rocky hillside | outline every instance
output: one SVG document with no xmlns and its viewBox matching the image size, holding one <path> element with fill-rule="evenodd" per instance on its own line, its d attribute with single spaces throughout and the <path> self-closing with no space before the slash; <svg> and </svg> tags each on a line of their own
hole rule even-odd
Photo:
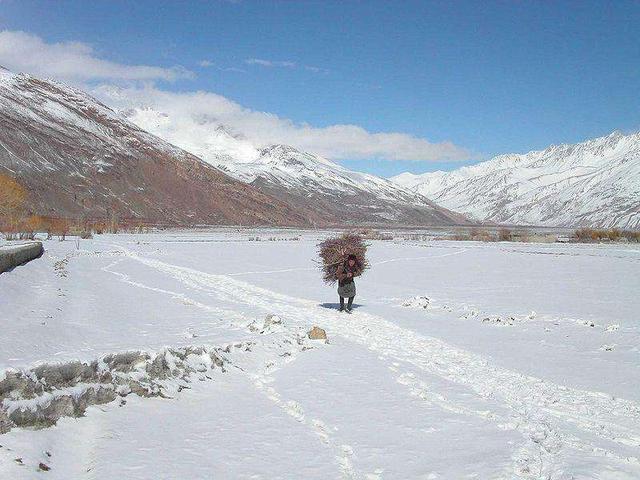
<svg viewBox="0 0 640 480">
<path fill-rule="evenodd" d="M 533 151 L 526 154 L 514 154 L 502 155 L 480 164 L 448 172 L 436 172 L 419 175 L 405 173 L 391 179 L 397 184 L 424 195 L 440 205 L 465 214 L 477 220 L 501 223 L 574 227 L 580 226 L 633 229 L 640 229 L 640 133 L 628 135 L 615 132 L 607 136 L 572 145 L 556 145 L 541 151 Z"/>
<path fill-rule="evenodd" d="M 82 218 L 108 218 L 112 216 L 131 221 L 178 225 L 210 224 L 289 225 L 310 225 L 309 217 L 303 211 L 264 193 L 246 183 L 234 179 L 193 155 L 143 130 L 87 94 L 55 82 L 42 80 L 25 74 L 14 74 L 2 69 L 0 73 L 0 171 L 17 179 L 29 191 L 31 211 L 41 215 Z"/>
</svg>

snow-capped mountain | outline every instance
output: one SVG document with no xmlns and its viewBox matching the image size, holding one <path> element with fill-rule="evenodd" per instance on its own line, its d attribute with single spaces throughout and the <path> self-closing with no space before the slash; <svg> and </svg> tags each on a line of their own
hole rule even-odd
<svg viewBox="0 0 640 480">
<path fill-rule="evenodd" d="M 233 179 L 191 154 L 143 130 L 87 94 L 62 84 L 0 69 L 0 173 L 7 173 L 18 180 L 29 192 L 30 210 L 40 215 L 94 219 L 114 216 L 131 221 L 186 225 L 197 224 L 229 224 L 310 225 L 306 212 L 265 194 L 245 183 Z"/>
<path fill-rule="evenodd" d="M 205 129 L 197 119 L 193 119 L 193 128 L 178 128 L 170 112 L 163 111 L 152 105 L 137 105 L 122 111 L 128 118 L 142 128 L 194 154 L 233 177 L 258 188 L 263 192 L 311 213 L 309 219 L 315 224 L 341 225 L 358 224 L 403 225 L 448 225 L 469 223 L 465 217 L 439 207 L 423 196 L 388 180 L 373 175 L 351 171 L 325 158 L 285 145 L 255 146 L 241 134 L 221 124 L 212 129 L 209 118 Z"/>
<path fill-rule="evenodd" d="M 449 172 L 440 171 L 418 175 L 404 173 L 392 178 L 394 182 L 424 195 L 440 205 L 465 214 L 477 220 L 509 224 L 526 224 L 530 225 L 612 227 L 635 229 L 640 228 L 640 133 L 625 135 L 615 132 L 607 136 L 572 145 L 556 145 L 541 151 L 533 151 L 526 154 L 511 154 L 498 156 L 488 161 Z"/>
</svg>

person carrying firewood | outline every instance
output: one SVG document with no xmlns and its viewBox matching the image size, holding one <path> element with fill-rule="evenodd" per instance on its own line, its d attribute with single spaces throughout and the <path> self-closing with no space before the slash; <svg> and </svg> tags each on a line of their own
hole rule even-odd
<svg viewBox="0 0 640 480">
<path fill-rule="evenodd" d="M 317 263 L 322 275 L 323 281 L 328 285 L 333 285 L 338 281 L 338 292 L 340 299 L 340 311 L 351 313 L 354 298 L 356 294 L 356 289 L 354 278 L 363 274 L 370 266 L 366 256 L 368 245 L 360 234 L 347 232 L 335 237 L 327 238 L 317 245 L 320 259 Z M 349 300 L 345 307 L 345 298 Z"/>
<path fill-rule="evenodd" d="M 355 277 L 361 275 L 363 268 L 356 255 L 350 254 L 342 264 L 337 267 L 336 274 L 336 278 L 338 281 L 338 292 L 340 299 L 340 311 L 346 311 L 347 313 L 351 313 L 354 298 L 356 294 L 356 286 L 354 280 Z M 345 308 L 345 306 L 345 298 L 349 299 Z"/>
</svg>

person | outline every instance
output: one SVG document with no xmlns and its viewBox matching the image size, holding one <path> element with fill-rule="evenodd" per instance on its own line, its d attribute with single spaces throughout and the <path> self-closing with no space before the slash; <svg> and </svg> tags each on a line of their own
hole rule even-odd
<svg viewBox="0 0 640 480">
<path fill-rule="evenodd" d="M 350 253 L 345 262 L 338 266 L 336 273 L 336 277 L 338 281 L 338 292 L 340 299 L 340 307 L 339 311 L 346 311 L 347 313 L 351 313 L 354 298 L 356 294 L 356 288 L 354 278 L 358 276 L 362 273 L 362 267 L 356 256 Z M 348 302 L 345 308 L 345 298 L 348 298 Z"/>
</svg>

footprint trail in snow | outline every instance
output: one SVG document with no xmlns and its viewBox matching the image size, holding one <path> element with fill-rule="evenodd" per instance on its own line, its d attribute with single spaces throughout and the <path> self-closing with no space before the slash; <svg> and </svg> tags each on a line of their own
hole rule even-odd
<svg viewBox="0 0 640 480">
<path fill-rule="evenodd" d="M 523 443 L 512 451 L 513 464 L 505 475 L 514 475 L 518 478 L 560 478 L 571 464 L 571 459 L 586 455 L 605 458 L 630 471 L 640 472 L 640 405 L 636 402 L 613 397 L 603 393 L 573 389 L 494 365 L 487 358 L 453 346 L 439 339 L 425 336 L 399 326 L 381 317 L 359 311 L 347 319 L 318 307 L 316 302 L 279 293 L 224 275 L 212 274 L 127 252 L 128 257 L 173 277 L 187 286 L 223 301 L 280 315 L 303 326 L 317 324 L 325 328 L 330 336 L 340 336 L 352 342 L 360 344 L 388 359 L 393 369 L 398 372 L 398 384 L 409 388 L 409 393 L 447 410 L 489 419 L 505 430 L 516 430 L 522 434 Z M 482 403 L 482 408 L 471 408 L 457 400 L 430 391 L 428 380 L 422 380 L 414 373 L 402 372 L 403 369 L 434 375 L 468 390 Z M 304 418 L 301 407 L 294 407 L 285 401 L 282 408 L 289 409 L 292 416 Z M 349 455 L 345 455 L 343 472 L 352 471 Z M 277 392 L 269 391 L 274 401 L 280 402 Z M 311 425 L 316 429 L 316 421 L 312 420 Z"/>
</svg>

